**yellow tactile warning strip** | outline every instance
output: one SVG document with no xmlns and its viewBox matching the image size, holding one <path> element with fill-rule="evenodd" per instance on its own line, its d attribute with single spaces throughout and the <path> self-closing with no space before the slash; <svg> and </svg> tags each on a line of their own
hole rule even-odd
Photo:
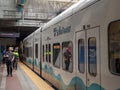
<svg viewBox="0 0 120 90">
<path fill-rule="evenodd" d="M 26 71 L 25 72 L 35 84 L 39 89 L 40 90 L 55 90 L 50 86 L 43 80 L 32 71 L 26 66 L 22 63 L 20 61 L 19 63 L 20 67 L 24 70 L 22 71 Z"/>
</svg>

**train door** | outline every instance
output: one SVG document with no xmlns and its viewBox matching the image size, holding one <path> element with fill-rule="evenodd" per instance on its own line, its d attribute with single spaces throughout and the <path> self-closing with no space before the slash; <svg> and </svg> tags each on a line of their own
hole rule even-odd
<svg viewBox="0 0 120 90">
<path fill-rule="evenodd" d="M 78 83 L 80 83 L 76 86 L 77 90 L 100 90 L 100 57 L 99 52 L 100 54 L 99 47 L 99 28 L 91 28 L 93 29 L 84 30 L 76 33 L 76 41 L 77 45 L 76 48 L 76 52 L 78 52 L 77 57 L 76 55 L 78 66 L 77 76 L 80 77 L 77 80 Z"/>
<path fill-rule="evenodd" d="M 39 43 L 37 42 L 38 43 L 34 43 L 34 71 L 39 74 L 40 74 L 40 70 L 38 69 L 40 69 L 40 65 L 38 64 L 40 64 L 39 53 Z"/>
<path fill-rule="evenodd" d="M 100 43 L 99 38 L 100 40 L 99 36 L 100 38 L 99 33 L 100 35 L 99 30 L 99 28 L 95 28 L 87 30 L 87 34 L 86 32 L 87 36 L 87 41 L 86 39 L 87 43 L 87 86 L 89 87 L 88 90 L 92 90 L 90 89 L 94 88 L 94 90 L 100 90 L 100 73 L 101 75 L 100 70 Z"/>
<path fill-rule="evenodd" d="M 85 87 L 87 79 L 86 78 L 87 73 L 86 68 L 86 47 L 85 46 L 86 44 L 85 31 L 79 31 L 81 32 L 77 32 L 76 35 L 76 65 L 77 75 L 78 77 L 76 83 L 77 81 L 76 89 L 74 90 L 86 90 L 86 85 Z"/>
</svg>

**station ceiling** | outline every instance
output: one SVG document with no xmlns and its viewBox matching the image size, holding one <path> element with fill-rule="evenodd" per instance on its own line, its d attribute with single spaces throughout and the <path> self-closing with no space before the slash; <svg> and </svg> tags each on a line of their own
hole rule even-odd
<svg viewBox="0 0 120 90">
<path fill-rule="evenodd" d="M 24 9 L 24 13 L 20 13 L 24 16 L 21 16 L 21 20 L 22 19 L 25 19 L 27 17 L 26 23 L 25 21 L 24 24 L 29 23 L 30 23 L 32 19 L 33 20 L 38 23 L 44 23 L 48 22 L 48 21 L 56 16 L 69 7 L 73 4 L 79 1 L 80 0 L 27 0 L 27 2 L 25 4 Z M 18 42 L 22 40 L 37 29 L 38 28 L 39 28 L 36 24 L 36 26 L 27 25 L 29 26 L 26 25 L 24 26 L 14 25 L 15 23 L 16 25 L 16 21 L 20 20 L 20 18 L 14 18 L 14 15 L 13 17 L 11 16 L 14 14 L 12 13 L 16 13 L 16 11 L 9 9 L 9 7 L 10 7 L 14 6 L 9 4 L 7 5 L 4 1 L 2 5 L 0 3 L 0 9 L 1 7 L 3 8 L 2 12 L 3 10 L 4 12 L 3 16 L 7 16 L 9 19 L 6 18 L 0 18 L 0 34 L 1 32 L 10 33 L 20 33 L 20 37 L 18 38 L 17 39 Z M 6 8 L 4 11 L 4 7 L 2 6 L 6 6 L 5 5 L 8 7 L 7 11 Z M 9 2 L 13 0 L 8 0 Z M 18 5 L 17 3 L 19 2 L 16 2 L 17 6 Z M 11 17 L 10 19 L 9 16 L 12 17 L 12 19 Z M 15 0 L 18 1 L 20 0 Z M 35 17 L 37 16 L 38 18 Z M 12 4 L 12 2 L 10 3 Z M 15 5 L 14 7 L 16 7 Z"/>
</svg>

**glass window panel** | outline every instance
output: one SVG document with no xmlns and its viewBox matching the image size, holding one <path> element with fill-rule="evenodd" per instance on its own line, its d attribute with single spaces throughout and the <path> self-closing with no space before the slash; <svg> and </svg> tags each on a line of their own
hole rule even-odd
<svg viewBox="0 0 120 90">
<path fill-rule="evenodd" d="M 73 52 L 72 54 L 73 50 L 72 52 L 73 45 L 71 41 L 66 41 L 68 42 L 63 42 L 62 45 L 62 52 L 63 58 L 62 62 L 63 70 L 70 72 L 74 71 L 73 70 Z"/>
<path fill-rule="evenodd" d="M 55 43 L 54 45 L 53 43 L 53 64 L 54 66 L 59 68 L 60 66 L 60 44 L 59 43 Z"/>
<path fill-rule="evenodd" d="M 33 50 L 32 52 L 32 47 L 28 47 L 28 55 L 29 57 L 33 57 L 32 54 Z"/>
<path fill-rule="evenodd" d="M 44 52 L 45 54 L 44 49 L 44 45 L 41 47 L 43 47 L 42 50 L 42 60 L 44 63 Z"/>
<path fill-rule="evenodd" d="M 38 44 L 35 44 L 35 57 L 38 58 Z"/>
<path fill-rule="evenodd" d="M 109 38 L 108 41 L 109 39 L 108 43 L 109 42 L 108 46 L 109 44 L 109 63 L 110 71 L 115 74 L 120 75 L 120 21 L 116 21 L 114 22 L 113 22 L 110 24 L 108 34 L 109 34 Z"/>
<path fill-rule="evenodd" d="M 78 42 L 78 68 L 81 73 L 84 73 L 85 71 L 85 53 L 84 44 L 84 40 L 83 39 L 79 39 Z"/>
<path fill-rule="evenodd" d="M 96 38 L 94 37 L 90 37 L 88 40 L 88 68 L 90 75 L 95 76 L 96 76 L 97 72 L 97 59 L 96 54 L 97 56 L 96 51 Z"/>
<path fill-rule="evenodd" d="M 46 43 L 46 53 L 45 51 L 46 62 L 48 62 L 48 45 Z"/>
<path fill-rule="evenodd" d="M 51 63 L 51 44 L 49 44 L 49 63 Z"/>
</svg>

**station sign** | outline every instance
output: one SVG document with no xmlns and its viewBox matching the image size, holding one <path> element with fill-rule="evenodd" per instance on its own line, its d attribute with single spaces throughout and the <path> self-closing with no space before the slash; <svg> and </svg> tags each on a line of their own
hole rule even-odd
<svg viewBox="0 0 120 90">
<path fill-rule="evenodd" d="M 20 33 L 0 33 L 0 37 L 12 37 L 10 38 L 16 37 L 14 38 L 20 37 Z"/>
</svg>

